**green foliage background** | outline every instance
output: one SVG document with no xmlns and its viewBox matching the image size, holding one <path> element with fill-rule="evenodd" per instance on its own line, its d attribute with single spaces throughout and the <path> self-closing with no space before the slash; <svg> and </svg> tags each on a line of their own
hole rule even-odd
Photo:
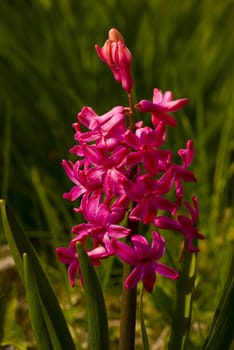
<svg viewBox="0 0 234 350">
<path fill-rule="evenodd" d="M 189 97 L 190 103 L 183 112 L 177 114 L 178 128 L 169 131 L 168 144 L 176 149 L 184 146 L 187 139 L 192 138 L 195 143 L 196 154 L 193 168 L 199 180 L 195 190 L 200 202 L 200 226 L 207 239 L 201 246 L 200 263 L 200 298 L 197 308 L 198 322 L 203 318 L 209 324 L 224 282 L 229 253 L 233 244 L 234 232 L 233 206 L 234 184 L 233 178 L 234 130 L 233 66 L 234 54 L 233 24 L 234 20 L 234 4 L 232 0 L 205 1 L 189 0 L 104 0 L 100 1 L 82 0 L 0 0 L 0 197 L 6 199 L 15 211 L 31 237 L 39 239 L 39 246 L 52 239 L 54 248 L 58 242 L 68 240 L 70 227 L 78 221 L 73 217 L 71 205 L 62 199 L 62 193 L 69 189 L 70 185 L 60 165 L 62 158 L 69 159 L 68 149 L 73 145 L 73 130 L 71 126 L 83 105 L 92 106 L 100 115 L 114 105 L 127 103 L 127 99 L 120 86 L 115 83 L 107 67 L 98 59 L 94 47 L 95 43 L 102 45 L 106 39 L 108 30 L 113 26 L 119 29 L 133 55 L 133 69 L 135 84 L 135 100 L 143 98 L 150 99 L 154 87 L 173 91 L 175 97 Z"/>
</svg>

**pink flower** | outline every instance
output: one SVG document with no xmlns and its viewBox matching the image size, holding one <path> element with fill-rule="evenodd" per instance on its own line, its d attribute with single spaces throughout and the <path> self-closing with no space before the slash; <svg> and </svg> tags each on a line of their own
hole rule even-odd
<svg viewBox="0 0 234 350">
<path fill-rule="evenodd" d="M 64 193 L 63 197 L 71 201 L 74 201 L 82 195 L 87 192 L 89 193 L 102 187 L 102 183 L 100 178 L 97 174 L 94 168 L 91 168 L 87 170 L 81 170 L 80 168 L 83 166 L 84 162 L 82 161 L 77 161 L 74 163 L 71 161 L 62 160 L 62 165 L 67 174 L 71 181 L 75 184 L 69 192 Z"/>
<path fill-rule="evenodd" d="M 100 245 L 106 246 L 107 251 L 108 249 L 110 240 L 114 238 L 118 239 L 127 236 L 131 230 L 117 224 L 124 218 L 125 212 L 125 207 L 118 207 L 119 201 L 114 202 L 110 208 L 106 203 L 101 203 L 102 191 L 97 191 L 90 195 L 85 195 L 82 200 L 81 205 L 79 210 L 80 211 L 88 223 L 82 223 L 73 227 L 72 229 L 72 233 L 77 235 L 77 239 L 81 242 L 85 242 L 87 237 L 91 237 L 94 243 L 94 247 Z"/>
<path fill-rule="evenodd" d="M 74 123 L 73 126 L 75 130 L 75 140 L 80 143 L 85 142 L 93 142 L 95 141 L 97 145 L 104 145 L 108 147 L 108 149 L 112 149 L 119 143 L 123 140 L 123 136 L 126 129 L 125 122 L 126 119 L 124 107 L 120 106 L 116 106 L 106 113 L 100 116 L 96 114 L 92 108 L 88 107 L 83 107 L 81 111 L 78 114 L 78 121 L 90 130 L 86 132 L 82 132 L 78 123 Z"/>
<path fill-rule="evenodd" d="M 68 265 L 68 275 L 71 286 L 74 287 L 75 285 L 75 281 L 76 275 L 78 275 L 83 285 L 82 278 L 80 267 L 79 258 L 76 250 L 76 246 L 79 242 L 77 238 L 76 238 L 71 241 L 69 246 L 68 248 L 64 247 L 59 247 L 56 249 L 56 253 L 59 260 L 61 262 L 67 265 Z M 91 250 L 87 250 L 86 252 L 90 258 L 93 265 L 96 266 L 100 264 L 100 259 L 102 259 L 106 258 L 112 254 L 114 253 L 113 248 L 111 252 L 106 250 L 106 248 L 102 246 L 99 246 Z"/>
<path fill-rule="evenodd" d="M 143 220 L 143 224 L 147 224 L 153 221 L 153 220 L 157 214 L 157 210 L 160 209 L 165 210 L 171 212 L 175 209 L 175 204 L 164 197 L 165 194 L 169 192 L 172 187 L 174 183 L 174 172 L 171 167 L 159 180 L 154 180 L 149 174 L 145 174 L 137 177 L 136 182 L 126 181 L 124 185 L 127 196 L 137 204 L 132 210 L 129 215 L 129 219 L 138 221 Z"/>
<path fill-rule="evenodd" d="M 99 178 L 102 183 L 102 186 L 106 195 L 109 197 L 122 194 L 123 190 L 123 182 L 128 175 L 128 171 L 125 165 L 128 152 L 127 147 L 120 145 L 116 147 L 114 151 L 111 154 L 106 147 L 100 146 L 83 144 L 82 146 L 84 158 L 87 163 L 92 165 L 95 172 L 96 177 Z"/>
<path fill-rule="evenodd" d="M 166 136 L 166 131 L 165 126 L 161 121 L 154 130 L 147 126 L 136 129 L 135 133 L 128 129 L 125 135 L 125 140 L 126 144 L 136 150 L 135 152 L 129 152 L 127 159 L 127 165 L 133 166 L 142 162 L 144 167 L 145 171 L 150 174 L 156 176 L 161 169 L 162 163 L 169 162 L 172 156 L 172 152 L 165 150 L 161 150 L 157 148 L 164 143 Z"/>
<path fill-rule="evenodd" d="M 129 50 L 125 45 L 124 40 L 122 36 L 118 30 L 112 28 L 109 32 L 109 37 L 102 48 L 95 44 L 95 46 L 98 56 L 108 65 L 112 72 L 116 81 L 122 85 L 123 89 L 130 93 L 132 89 L 133 85 L 133 81 L 131 71 L 132 60 L 132 56 Z"/>
<path fill-rule="evenodd" d="M 71 286 L 74 287 L 75 285 L 75 278 L 78 272 L 79 276 L 80 274 L 80 267 L 78 259 L 78 255 L 76 251 L 75 244 L 71 240 L 69 248 L 64 247 L 60 247 L 56 248 L 56 253 L 59 260 L 61 262 L 64 264 L 68 265 L 68 275 Z"/>
<path fill-rule="evenodd" d="M 188 140 L 186 146 L 188 147 L 185 149 L 180 149 L 178 152 L 178 153 L 181 158 L 183 162 L 183 166 L 186 167 L 190 166 L 193 160 L 194 156 L 194 147 L 193 142 L 192 140 Z"/>
<path fill-rule="evenodd" d="M 166 277 L 173 279 L 177 279 L 179 275 L 176 271 L 167 266 L 157 261 L 164 255 L 165 251 L 165 241 L 161 235 L 155 231 L 152 234 L 152 243 L 151 248 L 145 237 L 141 235 L 133 235 L 131 239 L 132 243 L 132 247 L 120 241 L 114 240 L 112 244 L 115 250 L 115 253 L 125 262 L 130 265 L 134 267 L 132 271 L 124 282 L 124 285 L 126 289 L 134 288 L 140 280 L 142 280 L 144 287 L 148 292 L 152 292 L 156 279 L 156 272 Z"/>
<path fill-rule="evenodd" d="M 193 203 L 193 207 L 186 201 L 183 203 L 189 212 L 190 217 L 183 215 L 178 215 L 176 219 L 171 218 L 164 216 L 160 216 L 154 219 L 154 223 L 156 227 L 163 229 L 175 230 L 180 232 L 184 235 L 185 243 L 188 242 L 188 250 L 191 252 L 196 252 L 200 250 L 192 244 L 195 239 L 204 239 L 204 237 L 198 230 L 196 226 L 198 219 L 198 208 L 197 197 L 192 198 Z"/>
<path fill-rule="evenodd" d="M 192 163 L 194 155 L 194 148 L 192 140 L 188 140 L 186 146 L 188 147 L 185 149 L 179 149 L 178 153 L 182 160 L 182 165 L 180 165 L 172 163 L 169 165 L 174 168 L 175 174 L 175 185 L 176 193 L 177 205 L 177 209 L 181 204 L 182 200 L 184 196 L 184 192 L 183 188 L 182 181 L 191 182 L 197 182 L 197 179 L 192 171 L 188 170 L 187 167 Z"/>
<path fill-rule="evenodd" d="M 156 128 L 160 120 L 167 124 L 171 126 L 176 126 L 176 120 L 171 117 L 167 112 L 174 112 L 179 110 L 183 107 L 188 103 L 188 99 L 184 98 L 173 101 L 173 96 L 171 91 L 167 91 L 163 94 L 160 89 L 155 88 L 153 91 L 153 102 L 146 100 L 142 100 L 136 105 L 138 109 L 142 112 L 148 112 L 152 113 L 152 123 Z"/>
</svg>

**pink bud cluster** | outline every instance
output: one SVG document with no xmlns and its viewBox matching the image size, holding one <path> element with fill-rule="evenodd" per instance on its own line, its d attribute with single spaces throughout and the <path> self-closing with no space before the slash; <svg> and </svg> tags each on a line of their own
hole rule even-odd
<svg viewBox="0 0 234 350">
<path fill-rule="evenodd" d="M 153 92 L 153 101 L 141 100 L 132 107 L 116 106 L 106 113 L 100 116 L 90 107 L 85 107 L 78 113 L 77 122 L 73 124 L 76 144 L 69 151 L 77 157 L 77 161 L 63 160 L 62 164 L 67 175 L 73 184 L 72 190 L 64 194 L 64 198 L 80 204 L 74 211 L 83 216 L 85 221 L 71 228 L 74 235 L 68 248 L 64 247 L 57 248 L 57 254 L 60 261 L 68 265 L 68 272 L 71 285 L 74 286 L 77 273 L 82 280 L 76 248 L 77 243 L 82 244 L 94 265 L 99 265 L 101 260 L 115 254 L 124 262 L 132 266 L 132 271 L 123 284 L 128 288 L 134 288 L 141 279 L 146 290 L 151 292 L 154 286 L 157 273 L 173 279 L 178 278 L 178 272 L 158 261 L 165 254 L 166 242 L 158 229 L 168 229 L 178 231 L 183 235 L 185 244 L 189 251 L 194 252 L 199 251 L 193 240 L 204 238 L 198 231 L 196 225 L 198 218 L 198 206 L 196 197 L 192 197 L 192 205 L 184 199 L 183 182 L 197 182 L 195 175 L 189 168 L 194 156 L 194 149 L 192 140 L 188 141 L 185 148 L 178 151 L 180 160 L 179 164 L 175 163 L 173 152 L 163 148 L 166 138 L 166 126 L 176 126 L 176 121 L 169 113 L 177 111 L 187 104 L 187 98 L 174 100 L 171 92 L 167 91 L 163 94 L 160 89 L 155 88 Z M 95 46 L 99 57 L 110 67 L 115 79 L 130 96 L 133 85 L 131 69 L 131 53 L 127 48 L 120 33 L 113 28 L 109 33 L 109 38 L 102 48 Z M 146 232 L 137 232 L 135 223 L 150 224 L 154 226 L 150 241 L 147 240 Z M 136 111 L 141 115 L 140 121 L 131 124 L 127 122 L 128 118 L 132 118 Z M 151 113 L 150 121 L 145 113 Z M 122 224 L 128 220 L 127 228 Z M 147 119 L 147 125 L 142 121 Z"/>
</svg>

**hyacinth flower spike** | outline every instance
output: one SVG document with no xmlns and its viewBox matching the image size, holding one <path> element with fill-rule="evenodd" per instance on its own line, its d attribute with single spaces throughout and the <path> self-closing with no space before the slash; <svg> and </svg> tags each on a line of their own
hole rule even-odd
<svg viewBox="0 0 234 350">
<path fill-rule="evenodd" d="M 159 88 L 154 88 L 152 101 L 143 99 L 134 104 L 132 93 L 133 84 L 132 71 L 132 56 L 119 31 L 113 28 L 109 31 L 108 38 L 102 47 L 95 45 L 96 51 L 100 59 L 105 62 L 112 72 L 115 79 L 127 93 L 129 106 L 115 106 L 102 115 L 98 115 L 91 107 L 84 106 L 78 114 L 77 120 L 73 125 L 75 132 L 74 139 L 76 143 L 70 150 L 77 161 L 63 161 L 62 165 L 73 185 L 72 189 L 64 194 L 64 198 L 73 202 L 78 200 L 79 206 L 73 210 L 83 216 L 84 221 L 72 227 L 73 238 L 68 248 L 63 247 L 57 248 L 58 259 L 68 266 L 68 273 L 71 285 L 74 286 L 76 274 L 82 279 L 79 258 L 76 247 L 81 244 L 94 266 L 99 265 L 102 259 L 115 255 L 124 263 L 123 273 L 122 308 L 120 324 L 120 350 L 134 349 L 134 338 L 137 285 L 141 281 L 145 290 L 152 293 L 155 283 L 157 273 L 171 279 L 178 279 L 179 273 L 159 261 L 165 253 L 166 243 L 164 239 L 156 230 L 167 229 L 178 231 L 183 235 L 184 241 L 183 255 L 185 248 L 190 252 L 198 252 L 196 240 L 205 238 L 197 230 L 198 212 L 197 198 L 193 197 L 193 205 L 186 201 L 184 190 L 184 182 L 197 182 L 194 172 L 188 169 L 194 158 L 194 146 L 192 140 L 188 140 L 185 148 L 177 152 L 180 159 L 180 165 L 172 161 L 174 152 L 165 148 L 168 126 L 176 127 L 176 121 L 171 114 L 183 108 L 188 102 L 188 98 L 174 99 L 171 91 L 162 92 Z M 150 224 L 155 226 L 150 243 L 146 234 L 139 234 L 139 227 Z M 145 113 L 151 113 L 151 118 L 145 126 Z"/>
</svg>

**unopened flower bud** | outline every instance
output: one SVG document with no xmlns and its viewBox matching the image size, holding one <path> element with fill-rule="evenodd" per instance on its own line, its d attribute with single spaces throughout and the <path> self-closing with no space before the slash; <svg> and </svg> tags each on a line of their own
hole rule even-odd
<svg viewBox="0 0 234 350">
<path fill-rule="evenodd" d="M 108 36 L 110 41 L 122 41 L 124 44 L 124 40 L 121 34 L 117 29 L 113 28 L 109 30 Z"/>
<path fill-rule="evenodd" d="M 116 81 L 122 85 L 123 89 L 130 93 L 133 86 L 133 82 L 131 70 L 132 62 L 132 57 L 131 53 L 124 43 L 124 40 L 120 32 L 116 29 L 112 28 L 109 32 L 109 36 L 105 43 L 103 47 L 95 46 L 98 56 L 108 65 L 112 72 Z"/>
</svg>

